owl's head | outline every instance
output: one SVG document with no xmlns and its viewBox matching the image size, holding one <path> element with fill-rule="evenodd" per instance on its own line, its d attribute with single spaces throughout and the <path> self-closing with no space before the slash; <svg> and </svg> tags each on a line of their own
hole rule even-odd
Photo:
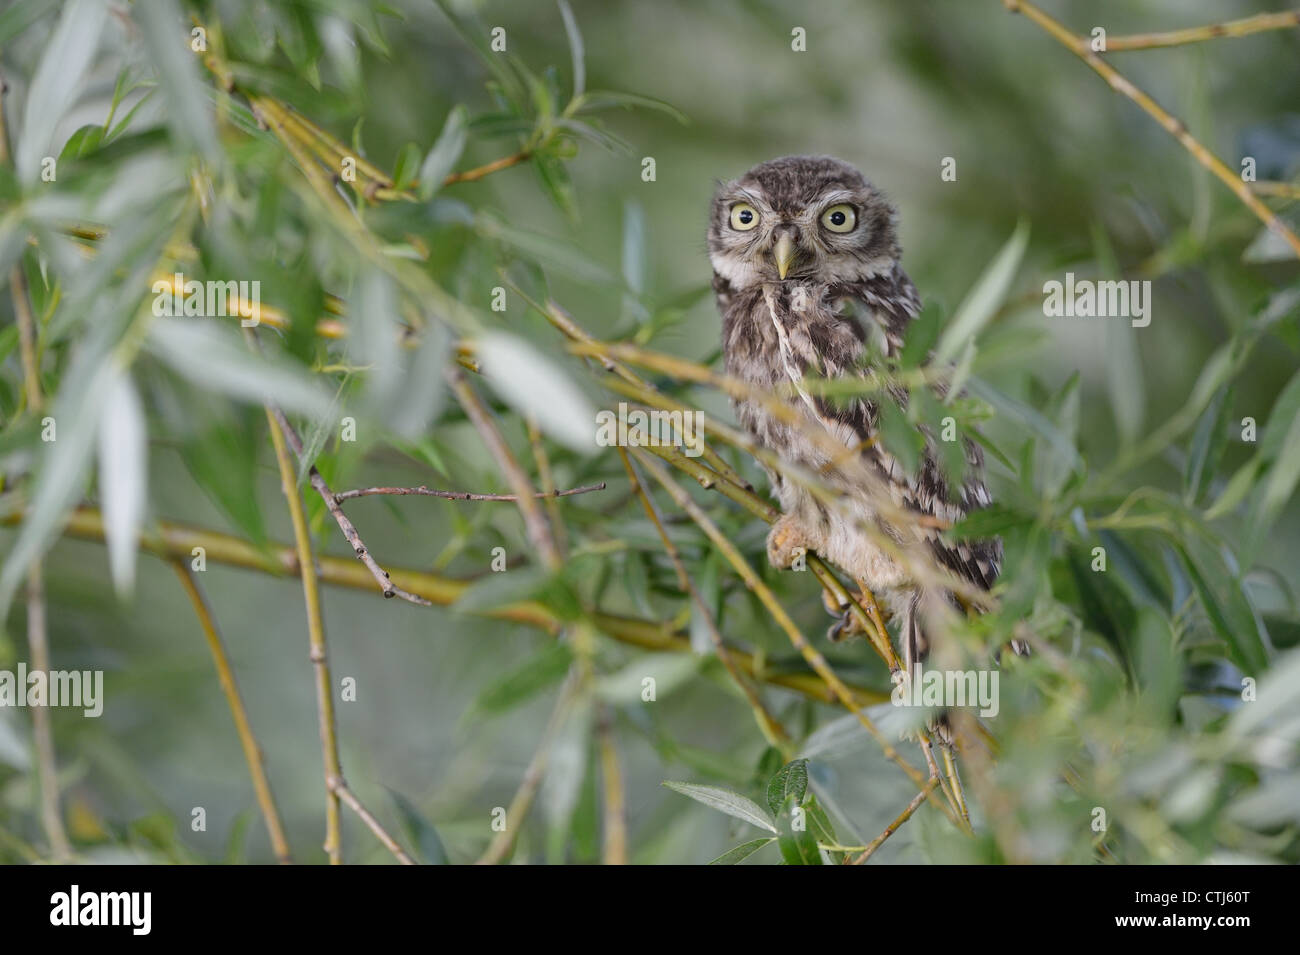
<svg viewBox="0 0 1300 955">
<path fill-rule="evenodd" d="M 721 184 L 714 197 L 708 234 L 708 246 L 714 270 L 737 289 L 764 282 L 811 280 L 832 283 L 858 281 L 890 272 L 900 256 L 893 206 L 853 167 L 835 158 L 794 156 L 775 159 L 755 166 L 740 178 Z"/>
</svg>

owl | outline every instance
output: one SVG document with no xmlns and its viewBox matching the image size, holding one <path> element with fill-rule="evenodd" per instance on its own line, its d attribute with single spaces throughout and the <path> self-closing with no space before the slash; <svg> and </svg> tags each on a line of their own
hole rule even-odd
<svg viewBox="0 0 1300 955">
<path fill-rule="evenodd" d="M 801 552 L 815 552 L 845 570 L 878 597 L 899 624 L 899 640 L 908 671 L 930 651 L 921 602 L 930 592 L 888 543 L 912 542 L 913 549 L 981 590 L 989 590 L 1000 571 L 1000 540 L 949 543 L 940 531 L 991 500 L 982 479 L 982 451 L 967 439 L 961 487 L 948 487 L 930 432 L 916 473 L 908 473 L 880 439 L 880 400 L 906 405 L 907 391 L 883 385 L 858 397 L 829 397 L 803 385 L 806 379 L 876 378 L 882 358 L 898 354 L 921 307 L 917 292 L 901 265 L 894 207 L 854 167 L 830 157 L 784 157 L 759 164 L 738 179 L 720 185 L 713 200 L 707 238 L 728 374 L 749 386 L 750 396 L 732 402 L 739 421 L 759 446 L 769 449 L 782 461 L 817 476 L 834 491 L 837 508 L 776 470 L 765 468 L 782 512 L 766 539 L 769 561 L 778 569 L 788 569 Z M 845 610 L 831 638 L 852 632 L 852 618 Z M 795 419 L 774 413 L 769 402 L 778 398 L 795 412 Z"/>
</svg>

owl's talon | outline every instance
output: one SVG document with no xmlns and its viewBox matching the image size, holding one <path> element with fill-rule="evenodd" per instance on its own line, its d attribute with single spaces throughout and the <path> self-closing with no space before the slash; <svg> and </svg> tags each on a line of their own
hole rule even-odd
<svg viewBox="0 0 1300 955">
<path fill-rule="evenodd" d="M 767 537 L 767 552 L 770 564 L 778 570 L 786 570 L 793 566 L 798 558 L 815 549 L 807 533 L 788 515 L 782 515 L 773 525 Z"/>
</svg>

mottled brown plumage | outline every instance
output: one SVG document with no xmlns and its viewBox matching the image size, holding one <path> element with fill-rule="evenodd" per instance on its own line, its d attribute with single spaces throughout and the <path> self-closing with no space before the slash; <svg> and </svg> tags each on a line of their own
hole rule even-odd
<svg viewBox="0 0 1300 955">
<path fill-rule="evenodd" d="M 717 302 L 723 317 L 723 343 L 727 372 L 767 395 L 779 395 L 800 413 L 798 426 L 783 420 L 757 399 L 734 402 L 739 421 L 758 442 L 786 462 L 817 475 L 843 495 L 837 506 L 817 499 L 805 486 L 767 469 L 783 514 L 768 536 L 768 555 L 775 567 L 788 568 L 800 549 L 819 552 L 879 595 L 900 622 L 900 638 L 908 667 L 925 656 L 929 645 L 918 611 L 924 588 L 882 540 L 914 545 L 938 564 L 987 591 L 1000 572 L 1000 541 L 946 543 L 938 530 L 991 501 L 982 480 L 982 454 L 975 444 L 965 441 L 966 473 L 960 487 L 950 489 L 938 464 L 933 428 L 922 427 L 927 442 L 917 473 L 908 475 L 878 434 L 879 406 L 867 397 L 830 400 L 799 385 L 806 378 L 876 377 L 879 357 L 897 355 L 920 308 L 918 294 L 900 264 L 894 208 L 855 168 L 830 157 L 787 157 L 760 164 L 735 181 L 721 184 L 714 198 L 708 236 Z M 904 406 L 908 394 L 894 387 L 872 396 Z M 834 440 L 816 440 L 816 431 Z"/>
</svg>

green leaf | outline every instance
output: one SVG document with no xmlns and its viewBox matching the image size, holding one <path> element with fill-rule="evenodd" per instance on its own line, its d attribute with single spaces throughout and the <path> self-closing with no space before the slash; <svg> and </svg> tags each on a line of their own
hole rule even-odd
<svg viewBox="0 0 1300 955">
<path fill-rule="evenodd" d="M 1231 385 L 1220 389 L 1202 414 L 1194 432 L 1184 472 L 1185 501 L 1194 505 L 1213 478 L 1226 445 L 1229 424 L 1227 416 L 1230 410 Z"/>
<path fill-rule="evenodd" d="M 311 416 L 323 414 L 330 405 L 330 396 L 302 369 L 279 359 L 266 358 L 249 351 L 232 331 L 200 319 L 160 318 L 152 324 L 147 346 L 150 352 L 163 361 L 184 378 L 199 386 L 227 394 L 237 399 L 258 404 L 272 403 L 284 410 Z"/>
<path fill-rule="evenodd" d="M 670 781 L 664 781 L 664 786 L 715 809 L 762 829 L 775 833 L 777 829 L 762 807 L 740 794 L 718 787 Z"/>
<path fill-rule="evenodd" d="M 822 865 L 823 861 L 813 831 L 807 811 L 798 805 L 799 801 L 792 793 L 783 803 L 778 819 L 778 844 L 785 863 L 789 865 Z"/>
<path fill-rule="evenodd" d="M 646 108 L 664 113 L 683 125 L 689 125 L 689 120 L 685 114 L 667 102 L 652 97 L 622 92 L 593 90 L 585 93 L 581 99 L 581 105 L 577 112 L 582 113 L 594 112 L 617 107 L 626 108 Z"/>
<path fill-rule="evenodd" d="M 735 865 L 776 840 L 770 837 L 755 839 L 741 844 L 723 853 L 709 863 L 709 865 Z"/>
<path fill-rule="evenodd" d="M 110 567 L 115 588 L 120 596 L 126 596 L 133 590 L 137 549 L 146 500 L 147 474 L 147 443 L 144 411 L 128 374 L 122 372 L 115 378 L 106 395 L 100 418 L 99 437 L 99 488 Z"/>
<path fill-rule="evenodd" d="M 1004 299 L 1021 261 L 1028 242 L 1029 230 L 1027 223 L 1021 222 L 958 308 L 942 334 L 936 347 L 934 359 L 935 364 L 944 364 L 957 357 L 992 317 Z"/>
<path fill-rule="evenodd" d="M 608 702 L 622 705 L 642 702 L 643 681 L 649 677 L 655 680 L 655 699 L 664 699 L 698 672 L 703 662 L 702 658 L 693 654 L 666 652 L 642 655 L 614 673 L 603 675 L 597 679 L 594 690 L 597 697 Z"/>
<path fill-rule="evenodd" d="M 66 384 L 60 391 L 50 415 L 57 429 L 57 438 L 47 444 L 33 482 L 32 502 L 24 518 L 18 538 L 0 570 L 0 620 L 5 619 L 13 593 L 33 560 L 40 556 L 63 524 L 67 512 L 84 489 L 88 466 L 93 452 L 101 414 L 116 377 L 121 373 L 108 355 L 88 346 L 78 353 L 66 372 Z"/>
<path fill-rule="evenodd" d="M 1213 543 L 1197 532 L 1189 530 L 1182 541 L 1179 552 L 1211 625 L 1228 646 L 1232 658 L 1246 675 L 1257 676 L 1268 668 L 1268 655 L 1254 610 L 1247 599 L 1240 582 L 1229 568 Z"/>
<path fill-rule="evenodd" d="M 766 792 L 766 802 L 773 815 L 779 814 L 788 797 L 794 796 L 796 805 L 801 803 L 808 787 L 807 759 L 796 759 L 783 766 L 769 781 Z"/>
<path fill-rule="evenodd" d="M 1146 401 L 1143 375 L 1137 344 L 1137 331 L 1131 323 L 1112 321 L 1105 324 L 1104 330 L 1107 358 L 1105 363 L 1111 406 L 1119 434 L 1124 444 L 1130 444 L 1140 435 L 1145 412 Z M 1094 221 L 1091 229 L 1095 256 L 1098 265 L 1099 279 L 1107 281 L 1122 281 L 1122 274 L 1110 239 L 1101 223 Z"/>
<path fill-rule="evenodd" d="M 29 182 L 37 178 L 43 157 L 53 152 L 53 137 L 59 123 L 76 98 L 86 74 L 94 61 L 108 7 L 99 0 L 71 0 L 64 8 L 32 78 L 23 115 L 23 126 L 16 143 L 15 162 L 20 179 Z"/>
<path fill-rule="evenodd" d="M 456 105 L 448 114 L 438 138 L 423 161 L 419 171 L 419 197 L 426 201 L 434 196 L 459 160 L 467 141 L 468 127 L 468 112 L 464 106 Z"/>
<path fill-rule="evenodd" d="M 244 413 L 228 418 L 215 418 L 199 433 L 187 439 L 180 448 L 182 460 L 197 484 L 230 519 L 241 534 L 259 546 L 266 545 L 267 536 L 264 519 L 257 495 L 251 491 L 256 485 L 258 470 L 256 450 L 260 445 L 261 436 L 250 414 Z"/>
<path fill-rule="evenodd" d="M 416 857 L 425 864 L 434 865 L 447 865 L 450 861 L 437 830 L 411 802 L 395 790 L 385 787 L 393 801 L 409 840 L 413 846 Z"/>
<path fill-rule="evenodd" d="M 585 57 L 583 40 L 573 13 L 567 0 L 557 0 L 569 45 L 571 56 L 573 79 L 573 95 L 574 99 L 581 97 L 585 88 Z"/>
<path fill-rule="evenodd" d="M 0 13 L 0 48 L 7 46 L 12 39 L 20 34 L 28 27 L 57 6 L 56 0 L 18 0 L 2 13 Z"/>
<path fill-rule="evenodd" d="M 399 191 L 404 191 L 415 182 L 420 162 L 420 156 L 419 147 L 414 143 L 407 142 L 400 150 L 394 165 L 394 188 Z"/>
<path fill-rule="evenodd" d="M 481 691 L 470 708 L 470 714 L 488 716 L 505 712 L 531 699 L 544 690 L 558 683 L 568 671 L 573 659 L 572 652 L 566 644 L 551 643 L 498 681 Z"/>
<path fill-rule="evenodd" d="M 207 95 L 207 87 L 200 77 L 198 59 L 189 47 L 186 20 L 175 0 L 137 0 L 133 8 L 133 20 L 139 27 L 148 50 L 148 60 L 154 66 L 167 106 L 165 114 L 173 134 L 179 142 L 193 149 L 210 162 L 216 162 L 219 155 L 212 105 Z"/>
<path fill-rule="evenodd" d="M 540 428 L 553 439 L 575 451 L 589 455 L 595 451 L 596 409 L 574 382 L 573 376 L 522 338 L 502 332 L 488 332 L 477 341 L 476 350 L 484 377 L 502 399 L 522 415 L 535 418 Z"/>
<path fill-rule="evenodd" d="M 613 275 L 604 267 L 594 261 L 572 244 L 551 236 L 509 226 L 486 214 L 480 214 L 476 220 L 478 231 L 487 238 L 499 241 L 543 266 L 554 269 L 580 282 L 604 287 L 615 282 Z"/>
</svg>

